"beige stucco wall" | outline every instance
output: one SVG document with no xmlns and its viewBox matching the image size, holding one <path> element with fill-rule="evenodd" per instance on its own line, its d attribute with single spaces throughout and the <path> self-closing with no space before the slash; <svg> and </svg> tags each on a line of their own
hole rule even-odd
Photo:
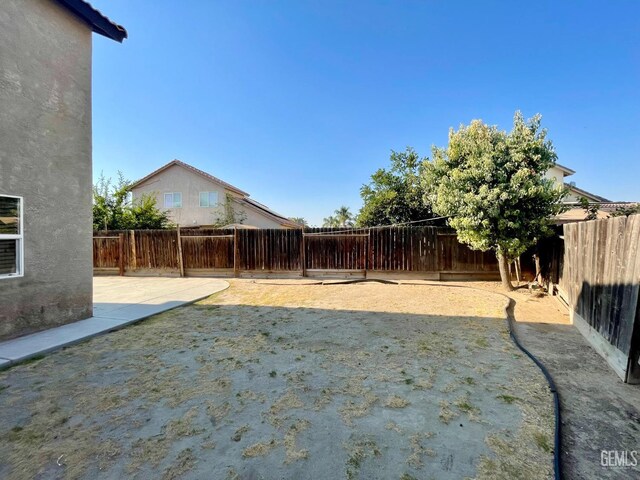
<svg viewBox="0 0 640 480">
<path fill-rule="evenodd" d="M 548 170 L 545 174 L 545 178 L 554 180 L 559 187 L 562 187 L 564 183 L 564 175 L 563 171 L 556 167 L 552 167 L 552 168 Z"/>
<path fill-rule="evenodd" d="M 173 222 L 186 227 L 191 226 L 212 224 L 216 215 L 220 210 L 217 208 L 205 208 L 199 206 L 199 192 L 212 191 L 218 192 L 218 202 L 224 202 L 226 193 L 225 189 L 220 185 L 210 181 L 205 178 L 177 165 L 173 165 L 132 190 L 134 200 L 145 194 L 153 195 L 156 199 L 158 208 L 168 211 Z M 183 206 L 179 208 L 164 208 L 164 193 L 181 192 Z"/>
<path fill-rule="evenodd" d="M 569 193 L 564 197 L 563 202 L 568 203 L 575 203 L 580 201 L 581 196 L 578 195 L 573 192 L 569 191 Z"/>
<path fill-rule="evenodd" d="M 227 190 L 221 185 L 178 165 L 173 165 L 131 190 L 134 200 L 145 194 L 153 195 L 156 199 L 158 207 L 168 211 L 172 221 L 184 227 L 204 225 L 212 225 L 218 217 L 223 215 L 223 206 L 227 193 L 237 198 L 238 194 Z M 260 228 L 281 228 L 280 224 L 267 217 L 252 207 L 244 205 L 240 206 L 234 202 L 236 212 L 243 212 L 246 217 L 242 223 Z M 200 192 L 213 192 L 217 192 L 219 204 L 216 208 L 206 207 L 200 207 L 199 202 Z M 182 208 L 164 208 L 164 193 L 178 192 L 182 193 Z"/>
<path fill-rule="evenodd" d="M 546 172 L 545 177 L 546 178 L 554 180 L 558 188 L 563 188 L 565 181 L 564 172 L 560 169 L 556 167 L 553 167 Z M 568 203 L 573 203 L 578 202 L 580 197 L 573 192 L 569 191 L 569 193 L 564 197 L 563 202 Z"/>
<path fill-rule="evenodd" d="M 91 64 L 91 30 L 58 3 L 50 0 L 0 0 L 0 193 L 24 197 L 24 277 L 0 278 L 0 338 L 7 338 L 89 317 L 92 313 L 92 243 Z"/>
</svg>

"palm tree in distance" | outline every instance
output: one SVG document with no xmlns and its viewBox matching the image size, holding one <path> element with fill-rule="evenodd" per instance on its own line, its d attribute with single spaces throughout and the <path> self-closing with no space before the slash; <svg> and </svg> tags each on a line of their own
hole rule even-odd
<svg viewBox="0 0 640 480">
<path fill-rule="evenodd" d="M 330 216 L 323 219 L 323 227 L 327 227 L 334 228 L 341 226 L 340 225 L 337 218 L 334 216 Z"/>
<path fill-rule="evenodd" d="M 338 209 L 334 213 L 340 227 L 353 227 L 354 224 L 353 219 L 353 214 L 350 212 L 349 207 L 343 205 Z"/>
<path fill-rule="evenodd" d="M 300 225 L 304 227 L 308 227 L 308 223 L 305 218 L 301 217 L 289 217 L 289 220 Z"/>
</svg>

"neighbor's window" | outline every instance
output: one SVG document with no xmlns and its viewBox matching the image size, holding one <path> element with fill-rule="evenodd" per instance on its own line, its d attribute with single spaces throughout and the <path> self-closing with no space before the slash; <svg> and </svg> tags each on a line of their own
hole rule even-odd
<svg viewBox="0 0 640 480">
<path fill-rule="evenodd" d="M 21 197 L 10 196 L 6 195 L 0 195 L 0 278 L 18 277 L 23 275 L 23 220 L 22 222 L 23 201 Z"/>
<path fill-rule="evenodd" d="M 178 208 L 182 207 L 182 197 L 181 192 L 175 192 L 171 193 L 164 193 L 164 208 Z"/>
<path fill-rule="evenodd" d="M 200 192 L 200 207 L 211 207 L 215 206 L 218 202 L 218 192 Z"/>
</svg>

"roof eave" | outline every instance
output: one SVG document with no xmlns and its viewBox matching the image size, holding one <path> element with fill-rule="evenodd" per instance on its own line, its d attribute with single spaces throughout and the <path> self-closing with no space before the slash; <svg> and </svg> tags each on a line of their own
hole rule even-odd
<svg viewBox="0 0 640 480">
<path fill-rule="evenodd" d="M 302 226 L 275 212 L 260 204 L 260 203 L 248 198 L 238 199 L 243 203 L 267 216 L 281 225 L 286 226 L 292 228 L 302 228 Z"/>
<path fill-rule="evenodd" d="M 113 22 L 97 10 L 84 0 L 54 0 L 62 6 L 66 8 L 73 14 L 77 16 L 89 26 L 93 32 L 97 33 L 120 43 L 128 36 L 126 29 L 120 25 Z"/>
<path fill-rule="evenodd" d="M 576 173 L 577 172 L 573 170 L 560 164 L 556 163 L 555 166 L 557 168 L 561 170 L 561 171 L 566 174 L 563 176 L 568 176 L 572 175 Z"/>
<path fill-rule="evenodd" d="M 569 184 L 565 183 L 565 187 L 577 194 L 582 196 L 589 197 L 594 201 L 599 202 L 611 202 L 611 200 L 605 198 L 591 193 L 581 189 L 574 185 Z"/>
<path fill-rule="evenodd" d="M 161 173 L 172 166 L 178 166 L 190 172 L 200 176 L 211 182 L 213 182 L 219 185 L 225 189 L 247 198 L 249 194 L 228 183 L 201 170 L 177 159 L 175 159 L 128 186 L 129 190 L 136 188 L 155 176 Z"/>
</svg>

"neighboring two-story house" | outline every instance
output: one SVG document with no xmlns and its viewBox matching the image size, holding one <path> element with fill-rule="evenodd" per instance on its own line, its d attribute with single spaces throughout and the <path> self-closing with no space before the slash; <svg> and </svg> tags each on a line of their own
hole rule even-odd
<svg viewBox="0 0 640 480">
<path fill-rule="evenodd" d="M 232 185 L 223 181 L 218 178 L 179 160 L 173 160 L 131 185 L 130 189 L 133 201 L 144 195 L 152 195 L 160 209 L 168 211 L 172 221 L 182 227 L 210 226 L 220 222 L 256 228 L 302 228 L 299 224 L 293 222 L 263 205 L 249 198 L 249 194 Z"/>
<path fill-rule="evenodd" d="M 92 126 L 91 93 L 92 31 L 121 43 L 127 32 L 82 0 L 0 0 L 0 338 L 8 338 L 90 317 L 92 313 Z"/>
<path fill-rule="evenodd" d="M 568 207 L 567 210 L 556 217 L 556 223 L 560 224 L 581 221 L 585 220 L 586 214 L 585 209 L 580 205 L 581 198 L 585 198 L 590 204 L 598 207 L 597 218 L 607 218 L 610 213 L 621 207 L 626 207 L 637 204 L 633 202 L 614 202 L 603 197 L 578 188 L 574 182 L 566 182 L 565 178 L 576 173 L 575 171 L 559 164 L 557 164 L 546 173 L 546 177 L 554 180 L 559 187 L 564 186 L 567 190 L 567 196 L 563 199 L 563 203 Z"/>
<path fill-rule="evenodd" d="M 569 191 L 563 202 L 567 204 L 578 204 L 583 196 L 585 198 L 590 202 L 595 203 L 610 202 L 610 200 L 583 190 L 576 187 L 575 182 L 565 182 L 565 178 L 576 173 L 575 171 L 559 164 L 557 164 L 546 173 L 546 177 L 554 180 L 560 186 L 564 186 Z"/>
</svg>

